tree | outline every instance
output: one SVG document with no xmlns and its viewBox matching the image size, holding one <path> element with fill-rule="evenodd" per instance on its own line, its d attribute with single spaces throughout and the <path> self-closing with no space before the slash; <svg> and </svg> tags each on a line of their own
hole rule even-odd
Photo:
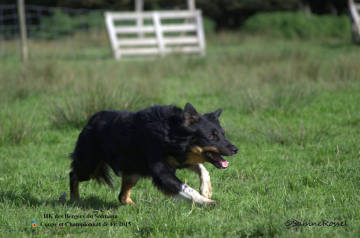
<svg viewBox="0 0 360 238">
<path fill-rule="evenodd" d="M 250 16 L 260 11 L 273 11 L 294 10 L 298 9 L 299 5 L 299 0 L 289 0 L 285 1 L 281 0 L 197 0 L 196 4 L 199 8 L 203 9 L 204 15 L 208 16 L 214 20 L 217 24 L 217 31 L 226 28 L 231 28 L 235 29 L 239 28 L 242 23 Z"/>
</svg>

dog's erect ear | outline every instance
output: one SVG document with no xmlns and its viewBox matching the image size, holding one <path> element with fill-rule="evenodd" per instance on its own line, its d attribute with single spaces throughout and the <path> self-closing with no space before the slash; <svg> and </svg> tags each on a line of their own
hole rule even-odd
<svg viewBox="0 0 360 238">
<path fill-rule="evenodd" d="M 216 118 L 217 118 L 221 115 L 222 109 L 219 109 L 217 110 L 213 113 Z"/>
<path fill-rule="evenodd" d="M 193 115 L 198 114 L 195 108 L 189 103 L 186 104 L 184 109 L 185 113 L 187 113 L 191 115 Z"/>
<path fill-rule="evenodd" d="M 203 115 L 207 118 L 207 119 L 218 124 L 219 124 L 218 117 L 221 115 L 222 109 L 219 109 L 214 112 L 208 113 Z"/>
<path fill-rule="evenodd" d="M 185 126 L 189 126 L 190 125 L 196 121 L 200 118 L 200 116 L 197 112 L 195 108 L 189 103 L 188 102 L 185 106 L 184 111 L 184 115 L 185 119 L 184 124 Z"/>
</svg>

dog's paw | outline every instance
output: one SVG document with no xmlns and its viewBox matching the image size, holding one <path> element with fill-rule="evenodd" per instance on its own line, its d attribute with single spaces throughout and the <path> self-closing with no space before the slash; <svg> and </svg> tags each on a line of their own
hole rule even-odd
<svg viewBox="0 0 360 238">
<path fill-rule="evenodd" d="M 220 206 L 220 202 L 214 200 L 210 200 L 206 202 L 203 204 L 207 207 L 215 207 Z"/>
<path fill-rule="evenodd" d="M 130 201 L 122 202 L 120 202 L 124 205 L 135 205 L 133 206 L 137 205 L 131 200 Z"/>
<path fill-rule="evenodd" d="M 135 205 L 133 206 L 137 205 L 134 203 L 130 197 L 120 197 L 119 200 L 123 205 Z"/>
<path fill-rule="evenodd" d="M 126 205 L 131 205 L 135 206 L 136 205 L 130 198 L 130 201 L 128 201 L 125 203 L 123 204 Z"/>
</svg>

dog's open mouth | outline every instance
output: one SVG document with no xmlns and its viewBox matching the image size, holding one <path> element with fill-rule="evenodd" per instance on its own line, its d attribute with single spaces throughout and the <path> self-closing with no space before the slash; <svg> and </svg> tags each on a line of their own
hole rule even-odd
<svg viewBox="0 0 360 238">
<path fill-rule="evenodd" d="M 229 162 L 222 158 L 219 154 L 212 152 L 206 152 L 205 151 L 204 156 L 208 162 L 212 163 L 216 168 L 221 169 L 226 169 L 229 163 Z"/>
</svg>

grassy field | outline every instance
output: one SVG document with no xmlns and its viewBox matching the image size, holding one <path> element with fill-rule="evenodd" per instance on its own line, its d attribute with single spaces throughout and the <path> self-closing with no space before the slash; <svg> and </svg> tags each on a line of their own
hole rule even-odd
<svg viewBox="0 0 360 238">
<path fill-rule="evenodd" d="M 360 237 L 360 231 L 360 159 L 360 48 L 345 42 L 312 42 L 290 41 L 260 37 L 223 34 L 208 40 L 207 57 L 168 57 L 154 61 L 125 61 L 117 62 L 110 58 L 90 59 L 33 58 L 27 65 L 20 64 L 17 59 L 8 59 L 0 63 L 0 233 L 2 237 L 116 237 L 339 237 Z M 68 155 L 73 149 L 81 128 L 94 112 L 105 109 L 135 110 L 154 104 L 173 104 L 183 107 L 188 101 L 203 113 L 223 108 L 220 120 L 229 138 L 239 149 L 238 156 L 227 158 L 230 163 L 228 170 L 219 170 L 210 164 L 205 164 L 211 175 L 213 187 L 213 199 L 221 202 L 221 206 L 212 209 L 200 208 L 168 198 L 153 187 L 150 180 L 140 180 L 131 193 L 136 206 L 121 206 L 117 199 L 119 189 L 112 190 L 93 181 L 80 184 L 81 202 L 62 201 L 58 198 L 65 192 L 69 193 L 68 181 L 69 163 Z M 194 189 L 199 187 L 199 179 L 189 171 L 178 171 L 178 177 Z M 68 227 L 68 223 L 101 223 L 100 227 Z M 114 186 L 120 189 L 121 179 L 117 178 Z M 33 229 L 31 221 L 37 221 L 38 226 Z M 43 214 L 49 214 L 54 218 L 45 218 Z"/>
</svg>

